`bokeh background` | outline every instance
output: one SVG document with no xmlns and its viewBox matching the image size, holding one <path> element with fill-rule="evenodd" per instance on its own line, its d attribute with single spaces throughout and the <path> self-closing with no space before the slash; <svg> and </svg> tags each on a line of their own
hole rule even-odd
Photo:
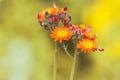
<svg viewBox="0 0 120 80">
<path fill-rule="evenodd" d="M 42 28 L 40 26 L 37 19 L 37 14 L 42 10 L 48 7 L 52 6 L 52 4 L 53 0 L 0 0 L 0 80 L 52 80 L 53 66 L 54 47 L 54 43 L 52 39 L 51 38 L 50 40 L 49 33 Z M 72 23 L 77 24 L 87 24 L 85 25 L 91 24 L 92 26 L 93 32 L 97 34 L 97 41 L 99 45 L 105 49 L 105 51 L 103 52 L 96 51 L 90 54 L 82 54 L 78 56 L 76 67 L 75 75 L 75 79 L 73 80 L 120 80 L 120 25 L 120 0 L 56 0 L 57 6 L 62 7 L 67 6 L 69 14 L 72 16 Z M 57 55 L 57 80 L 69 80 L 70 69 L 72 64 L 72 61 L 66 56 L 64 52 L 59 52 Z"/>
</svg>

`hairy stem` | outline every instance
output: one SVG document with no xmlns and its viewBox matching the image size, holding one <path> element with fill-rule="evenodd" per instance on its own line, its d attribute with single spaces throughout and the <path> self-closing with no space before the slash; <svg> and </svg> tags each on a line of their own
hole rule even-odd
<svg viewBox="0 0 120 80">
<path fill-rule="evenodd" d="M 53 71 L 54 69 L 53 74 L 53 80 L 56 80 L 57 72 L 57 59 L 56 61 L 57 53 L 57 43 L 55 43 L 55 48 L 54 61 L 54 66 Z"/>
<path fill-rule="evenodd" d="M 75 68 L 77 56 L 76 52 L 73 59 L 73 62 L 70 75 L 70 80 L 74 80 Z"/>
<path fill-rule="evenodd" d="M 70 80 L 74 80 L 75 70 L 77 57 L 78 51 L 76 47 L 76 41 L 73 42 L 74 46 L 74 53 L 73 62 L 70 75 Z"/>
</svg>

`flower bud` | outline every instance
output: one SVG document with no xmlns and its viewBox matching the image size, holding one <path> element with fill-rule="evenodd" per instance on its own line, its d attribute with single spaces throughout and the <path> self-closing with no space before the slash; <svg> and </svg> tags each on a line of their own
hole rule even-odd
<svg viewBox="0 0 120 80">
<path fill-rule="evenodd" d="M 43 15 L 42 14 L 38 14 L 38 20 L 41 21 L 42 21 L 43 17 Z"/>
<path fill-rule="evenodd" d="M 98 46 L 97 49 L 100 51 L 104 51 L 104 49 Z"/>
<path fill-rule="evenodd" d="M 56 23 L 60 22 L 59 21 L 59 17 L 57 15 L 53 17 L 53 21 Z"/>
<path fill-rule="evenodd" d="M 45 17 L 48 18 L 50 17 L 50 14 L 47 12 L 45 12 Z"/>
</svg>

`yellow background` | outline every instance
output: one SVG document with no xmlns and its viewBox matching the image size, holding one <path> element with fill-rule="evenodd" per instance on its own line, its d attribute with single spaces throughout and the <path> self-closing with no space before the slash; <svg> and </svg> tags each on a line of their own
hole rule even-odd
<svg viewBox="0 0 120 80">
<path fill-rule="evenodd" d="M 53 66 L 54 44 L 53 40 L 49 38 L 49 33 L 46 31 L 41 27 L 39 25 L 37 18 L 38 13 L 44 9 L 52 6 L 52 0 L 0 0 L 0 80 L 52 80 Z M 72 16 L 72 23 L 77 24 L 84 24 L 88 25 L 91 24 L 93 32 L 96 33 L 97 37 L 97 41 L 99 45 L 105 49 L 106 50 L 102 52 L 96 51 L 93 53 L 86 55 L 85 55 L 93 61 L 89 61 L 88 59 L 87 64 L 85 60 L 81 65 L 77 64 L 75 78 L 75 80 L 119 80 L 120 78 L 119 73 L 120 75 L 120 0 L 56 0 L 57 5 L 61 7 L 67 6 L 69 14 Z M 60 52 L 57 57 L 57 65 L 58 67 L 57 80 L 69 80 L 70 69 L 71 65 L 71 61 L 65 54 Z M 89 68 L 90 67 L 86 65 L 93 62 L 93 66 Z M 87 71 L 83 68 L 79 68 L 79 66 L 87 67 Z M 77 63 L 79 63 L 81 59 L 80 60 L 78 59 Z"/>
</svg>

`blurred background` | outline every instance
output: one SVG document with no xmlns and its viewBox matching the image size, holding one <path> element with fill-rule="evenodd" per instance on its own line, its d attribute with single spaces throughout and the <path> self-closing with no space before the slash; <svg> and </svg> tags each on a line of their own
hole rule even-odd
<svg viewBox="0 0 120 80">
<path fill-rule="evenodd" d="M 54 45 L 54 43 L 52 39 L 50 39 L 49 34 L 42 28 L 40 26 L 37 19 L 37 16 L 39 12 L 48 7 L 51 7 L 52 5 L 53 0 L 0 0 L 0 80 L 52 80 L 53 68 Z M 90 54 L 80 54 L 77 60 L 76 68 L 74 80 L 120 80 L 120 75 L 119 77 L 120 71 L 120 0 L 56 0 L 57 5 L 60 7 L 68 6 L 68 12 L 72 17 L 72 23 L 77 24 L 84 24 L 89 25 L 90 23 L 93 27 L 92 28 L 94 33 L 96 33 L 97 37 L 97 41 L 99 45 L 105 49 L 106 50 L 102 52 L 96 51 Z M 57 80 L 69 80 L 70 70 L 72 63 L 68 56 L 66 56 L 64 52 L 59 52 L 57 55 Z"/>
</svg>

